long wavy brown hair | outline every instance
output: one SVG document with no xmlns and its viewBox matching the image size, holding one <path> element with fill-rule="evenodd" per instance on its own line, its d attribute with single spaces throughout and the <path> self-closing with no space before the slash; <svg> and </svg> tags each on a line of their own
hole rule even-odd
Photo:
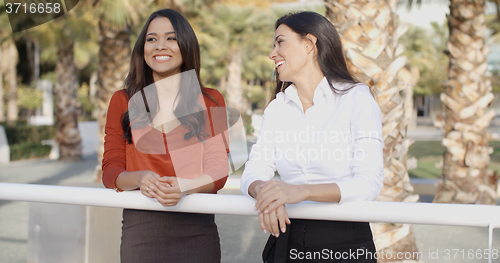
<svg viewBox="0 0 500 263">
<path fill-rule="evenodd" d="M 193 29 L 185 17 L 176 11 L 171 9 L 164 9 L 152 13 L 145 24 L 140 33 L 133 49 L 131 57 L 130 69 L 125 81 L 126 91 L 129 98 L 138 92 L 142 93 L 144 101 L 148 114 L 143 116 L 129 116 L 129 112 L 142 112 L 128 110 L 122 114 L 122 128 L 128 143 L 132 143 L 132 136 L 130 124 L 131 118 L 134 122 L 134 125 L 141 125 L 148 124 L 158 112 L 158 100 L 150 100 L 146 101 L 143 89 L 148 86 L 154 83 L 152 70 L 146 63 L 144 59 L 144 49 L 146 38 L 147 30 L 152 20 L 159 17 L 165 17 L 169 19 L 174 29 L 181 54 L 183 62 L 181 66 L 181 72 L 195 70 L 199 86 L 193 85 L 186 85 L 181 88 L 175 99 L 180 101 L 174 110 L 174 114 L 185 128 L 189 130 L 183 137 L 187 140 L 195 136 L 201 141 L 206 134 L 203 129 L 205 122 L 202 106 L 197 103 L 197 95 L 200 93 L 193 89 L 200 88 L 203 94 L 215 102 L 219 105 L 217 101 L 211 96 L 203 91 L 200 76 L 200 49 L 198 41 Z"/>
</svg>

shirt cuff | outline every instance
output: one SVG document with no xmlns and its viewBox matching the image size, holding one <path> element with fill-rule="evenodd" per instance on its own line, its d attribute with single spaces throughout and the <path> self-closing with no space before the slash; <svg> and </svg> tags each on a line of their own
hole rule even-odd
<svg viewBox="0 0 500 263">
<path fill-rule="evenodd" d="M 369 185 L 364 179 L 360 178 L 354 178 L 350 180 L 336 182 L 340 190 L 341 196 L 339 203 L 344 203 L 354 201 L 365 201 L 370 199 L 371 194 L 371 190 Z"/>
<path fill-rule="evenodd" d="M 263 178 L 255 175 L 243 175 L 240 183 L 240 187 L 242 194 L 247 196 L 253 198 L 248 192 L 250 185 L 254 182 L 258 180 L 266 181 L 268 180 L 267 178 Z"/>
</svg>

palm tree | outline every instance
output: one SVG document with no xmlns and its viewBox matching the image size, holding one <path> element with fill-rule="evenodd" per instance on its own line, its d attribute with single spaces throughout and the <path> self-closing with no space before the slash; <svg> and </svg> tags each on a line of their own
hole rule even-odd
<svg viewBox="0 0 500 263">
<path fill-rule="evenodd" d="M 55 140 L 58 144 L 60 156 L 59 159 L 64 160 L 73 161 L 81 159 L 82 153 L 81 137 L 78 128 L 77 97 L 77 87 L 76 72 L 74 60 L 74 41 L 69 39 L 58 44 L 57 59 L 56 67 L 55 71 L 57 76 L 54 90 L 56 95 L 56 126 L 57 130 Z"/>
<path fill-rule="evenodd" d="M 402 44 L 398 44 L 398 39 L 407 31 L 407 26 L 398 24 L 394 8 L 398 1 L 389 1 L 385 0 L 373 1 L 362 0 L 344 1 L 326 0 L 327 16 L 340 33 L 345 50 L 349 67 L 359 81 L 366 83 L 374 89 L 382 112 L 383 136 L 385 144 L 384 151 L 384 186 L 378 200 L 404 202 L 414 202 L 418 201 L 418 195 L 413 195 L 413 187 L 409 184 L 407 152 L 413 141 L 407 137 L 407 128 L 413 111 L 412 100 L 412 89 L 416 80 L 405 67 L 408 59 L 402 53 L 404 49 Z M 414 252 L 418 250 L 410 225 L 402 224 L 371 224 L 377 249 L 394 254 L 401 252 Z M 386 258 L 379 261 L 386 262 Z"/>
<path fill-rule="evenodd" d="M 12 124 L 18 119 L 17 92 L 17 65 L 19 61 L 18 55 L 18 51 L 13 38 L 12 31 L 6 27 L 0 27 L 0 56 L 2 57 L 0 60 L 0 95 L 2 95 L 0 98 L 0 121 L 5 120 L 4 97 L 4 81 L 7 85 L 7 115 L 7 121 Z M 3 6 L 0 10 L 0 24 L 5 25 L 9 25 L 13 21 L 9 22 L 6 12 L 2 12 Z"/>
<path fill-rule="evenodd" d="M 228 60 L 226 65 L 227 69 L 226 96 L 228 106 L 236 109 L 243 114 L 247 110 L 242 81 L 243 54 L 242 45 L 245 41 L 245 37 L 249 36 L 248 28 L 248 21 L 251 17 L 253 12 L 253 8 L 244 8 L 236 6 L 230 6 L 218 5 L 215 14 L 216 19 L 215 23 L 222 25 L 220 34 L 223 45 L 226 49 L 227 53 L 225 54 Z"/>
<path fill-rule="evenodd" d="M 91 41 L 93 32 L 92 20 L 89 13 L 80 14 L 73 11 L 57 19 L 37 27 L 40 32 L 44 32 L 42 42 L 46 45 L 57 46 L 56 81 L 54 89 L 56 100 L 56 133 L 55 140 L 59 148 L 59 159 L 64 160 L 73 161 L 81 159 L 82 153 L 81 137 L 78 126 L 77 76 L 75 65 L 74 52 L 75 42 Z"/>
<path fill-rule="evenodd" d="M 0 64 L 0 122 L 6 121 L 5 120 L 4 101 L 4 94 L 3 75 L 3 71 L 1 63 Z M 2 50 L 1 48 L 0 51 L 0 61 L 3 61 Z"/>
<path fill-rule="evenodd" d="M 132 31 L 131 27 L 135 24 L 138 24 L 141 18 L 139 14 L 150 12 L 145 11 L 146 6 L 143 2 L 136 0 L 96 0 L 88 2 L 90 3 L 98 20 L 99 35 L 99 58 L 96 98 L 95 116 L 99 125 L 98 135 L 100 140 L 100 145 L 98 149 L 98 164 L 95 169 L 94 181 L 99 182 L 102 177 L 102 170 L 101 165 L 104 148 L 104 130 L 109 102 L 114 92 L 124 88 L 123 84 L 129 69 L 130 61 L 131 45 L 130 38 Z M 115 10 L 110 13 L 109 10 Z"/>
<path fill-rule="evenodd" d="M 443 128 L 444 134 L 443 144 L 446 148 L 443 159 L 443 169 L 434 202 L 447 203 L 488 204 L 495 204 L 498 178 L 495 172 L 488 169 L 492 148 L 487 146 L 492 136 L 487 129 L 491 121 L 496 115 L 495 111 L 489 107 L 494 97 L 490 80 L 485 75 L 487 68 L 487 56 L 490 48 L 486 45 L 487 33 L 487 25 L 485 11 L 486 0 L 461 1 L 457 0 L 450 0 L 450 12 L 448 16 L 449 38 L 447 45 L 448 50 L 449 66 L 447 80 L 443 83 L 444 91 L 440 96 L 444 106 L 443 122 L 436 122 L 437 126 Z M 488 0 L 495 3 L 497 12 L 496 20 L 500 21 L 500 10 L 498 1 Z M 407 0 L 407 5 L 410 9 L 414 0 Z M 416 4 L 421 4 L 423 0 L 416 0 Z M 493 33 L 498 31 L 493 27 Z"/>
<path fill-rule="evenodd" d="M 443 144 L 446 148 L 443 161 L 443 172 L 434 201 L 444 203 L 495 204 L 496 196 L 497 174 L 488 169 L 490 154 L 493 150 L 488 146 L 491 136 L 487 128 L 495 115 L 495 111 L 489 107 L 494 98 L 490 81 L 485 76 L 487 69 L 487 55 L 490 49 L 486 46 L 487 30 L 485 15 L 485 0 L 470 1 L 450 0 L 450 13 L 448 17 L 449 32 L 448 51 L 449 62 L 448 79 L 443 85 L 444 93 L 440 96 L 445 106 L 443 127 L 444 131 Z"/>
<path fill-rule="evenodd" d="M 206 59 L 204 56 L 203 65 L 208 68 L 210 72 L 215 72 L 217 80 L 225 84 L 225 92 L 228 106 L 234 108 L 243 114 L 247 109 L 247 102 L 244 95 L 243 76 L 243 70 L 248 61 L 255 61 L 256 57 L 250 57 L 257 50 L 261 50 L 263 46 L 256 43 L 261 40 L 258 33 L 264 28 L 263 21 L 269 20 L 269 16 L 265 17 L 259 15 L 255 12 L 253 7 L 227 6 L 219 4 L 203 12 L 198 20 L 193 20 L 200 42 L 203 54 L 212 58 Z M 202 73 L 202 77 L 208 75 Z M 272 32 L 271 29 L 266 32 Z"/>
<path fill-rule="evenodd" d="M 17 91 L 17 65 L 19 60 L 18 57 L 18 51 L 13 39 L 9 37 L 2 43 L 0 43 L 0 49 L 2 53 L 3 58 L 1 64 L 3 65 L 1 66 L 3 73 L 3 79 L 7 85 L 8 88 L 7 93 L 7 121 L 10 123 L 14 123 L 18 118 Z"/>
<path fill-rule="evenodd" d="M 406 34 L 401 37 L 400 41 L 405 47 L 404 55 L 409 59 L 409 64 L 412 69 L 419 71 L 420 77 L 417 84 L 413 90 L 415 95 L 425 96 L 426 95 L 441 94 L 443 90 L 441 83 L 446 80 L 446 72 L 448 65 L 448 59 L 445 53 L 446 45 L 448 37 L 447 32 L 448 30 L 446 24 L 439 25 L 438 23 L 432 21 L 432 33 L 422 27 L 416 26 L 411 26 Z"/>
</svg>

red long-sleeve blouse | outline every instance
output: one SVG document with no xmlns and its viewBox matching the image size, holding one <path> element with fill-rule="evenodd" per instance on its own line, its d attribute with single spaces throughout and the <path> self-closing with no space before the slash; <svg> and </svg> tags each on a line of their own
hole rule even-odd
<svg viewBox="0 0 500 263">
<path fill-rule="evenodd" d="M 223 187 L 227 179 L 229 168 L 227 155 L 229 151 L 227 135 L 227 118 L 225 112 L 225 103 L 221 93 L 214 89 L 203 88 L 204 92 L 214 98 L 216 103 L 205 95 L 197 100 L 205 111 L 205 124 L 204 129 L 209 136 L 202 141 L 195 136 L 188 140 L 184 140 L 184 134 L 189 131 L 181 124 L 169 132 L 163 133 L 149 126 L 132 131 L 132 143 L 128 143 L 124 137 L 124 133 L 121 125 L 122 115 L 128 108 L 129 97 L 124 90 L 116 91 L 110 101 L 106 121 L 104 151 L 102 165 L 104 187 L 117 189 L 115 182 L 120 173 L 124 171 L 131 171 L 150 170 L 162 176 L 175 176 L 185 178 L 194 178 L 203 174 L 211 176 L 214 181 L 214 187 L 211 193 L 215 193 Z"/>
</svg>

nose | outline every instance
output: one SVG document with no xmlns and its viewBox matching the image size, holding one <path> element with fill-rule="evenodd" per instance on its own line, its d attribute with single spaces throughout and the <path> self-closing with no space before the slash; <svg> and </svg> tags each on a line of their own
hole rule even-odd
<svg viewBox="0 0 500 263">
<path fill-rule="evenodd" d="M 167 49 L 165 42 L 166 41 L 160 40 L 157 41 L 156 49 L 158 50 L 162 50 Z"/>
<path fill-rule="evenodd" d="M 276 58 L 277 54 L 277 47 L 274 47 L 274 48 L 271 52 L 269 56 L 270 59 L 273 60 Z"/>
</svg>

